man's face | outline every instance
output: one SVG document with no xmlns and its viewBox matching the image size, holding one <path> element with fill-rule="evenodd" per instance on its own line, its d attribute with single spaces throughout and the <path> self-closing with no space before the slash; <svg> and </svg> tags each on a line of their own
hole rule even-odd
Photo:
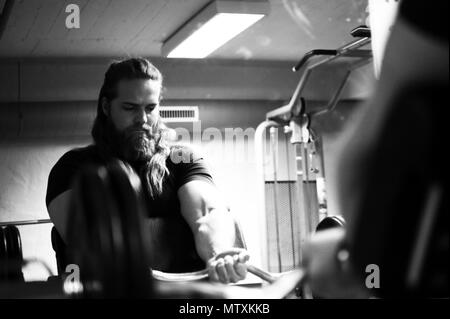
<svg viewBox="0 0 450 319">
<path fill-rule="evenodd" d="M 108 118 L 109 125 L 112 130 L 120 152 L 125 159 L 132 161 L 143 160 L 149 160 L 155 151 L 155 133 L 154 129 L 159 117 L 159 105 L 161 86 L 159 82 L 151 80 L 139 79 L 122 80 L 118 83 L 117 92 L 117 97 L 109 103 L 103 103 L 103 109 Z"/>
</svg>

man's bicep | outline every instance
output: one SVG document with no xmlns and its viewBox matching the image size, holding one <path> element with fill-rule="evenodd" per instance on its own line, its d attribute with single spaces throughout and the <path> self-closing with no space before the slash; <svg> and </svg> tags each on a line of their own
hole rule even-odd
<svg viewBox="0 0 450 319">
<path fill-rule="evenodd" d="M 49 203 L 48 207 L 48 211 L 51 219 L 58 232 L 66 243 L 67 229 L 67 225 L 69 210 L 69 205 L 72 192 L 71 190 L 67 190 L 56 197 Z"/>
</svg>

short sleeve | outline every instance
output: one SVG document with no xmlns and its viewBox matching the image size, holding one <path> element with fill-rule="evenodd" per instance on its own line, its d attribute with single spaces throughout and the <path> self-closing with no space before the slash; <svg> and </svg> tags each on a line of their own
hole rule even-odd
<svg viewBox="0 0 450 319">
<path fill-rule="evenodd" d="M 74 179 L 80 170 L 86 165 L 102 165 L 103 161 L 99 156 L 94 145 L 90 145 L 88 146 L 71 150 L 66 153 L 59 159 L 50 172 L 47 185 L 46 204 L 48 208 L 49 203 L 59 195 L 71 188 Z"/>
<path fill-rule="evenodd" d="M 170 156 L 171 162 L 175 165 L 176 169 L 176 189 L 178 189 L 185 184 L 191 181 L 196 180 L 202 180 L 214 184 L 212 176 L 203 156 L 198 150 L 192 147 L 182 145 L 184 146 L 174 146 L 171 148 L 171 152 Z"/>
<path fill-rule="evenodd" d="M 72 181 L 74 177 L 79 169 L 79 161 L 76 155 L 73 151 L 69 151 L 62 156 L 53 167 L 50 172 L 48 180 L 46 198 L 46 202 L 47 208 L 51 201 L 64 192 L 70 189 Z"/>
</svg>

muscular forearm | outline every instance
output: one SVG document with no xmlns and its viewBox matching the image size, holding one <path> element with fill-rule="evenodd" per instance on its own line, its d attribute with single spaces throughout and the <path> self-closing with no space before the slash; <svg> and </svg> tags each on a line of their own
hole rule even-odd
<svg viewBox="0 0 450 319">
<path fill-rule="evenodd" d="M 197 251 L 200 257 L 206 262 L 211 258 L 217 254 L 233 247 L 235 240 L 235 227 L 232 215 L 225 209 L 213 209 L 206 215 L 197 220 L 194 234 Z"/>
</svg>

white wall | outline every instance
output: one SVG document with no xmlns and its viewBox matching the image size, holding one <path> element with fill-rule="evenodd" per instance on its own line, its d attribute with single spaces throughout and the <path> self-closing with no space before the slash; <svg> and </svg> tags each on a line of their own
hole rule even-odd
<svg viewBox="0 0 450 319">
<path fill-rule="evenodd" d="M 81 145 L 81 141 L 68 141 L 60 144 L 38 141 L 0 143 L 0 222 L 45 219 L 49 218 L 46 208 L 45 200 L 47 181 L 50 169 L 62 154 L 71 148 Z M 21 234 L 24 259 L 38 259 L 47 264 L 54 274 L 56 271 L 56 262 L 50 239 L 50 231 L 53 224 L 40 224 L 36 225 L 26 225 L 18 227 Z M 42 266 L 35 264 L 24 269 L 25 280 L 43 280 L 49 276 Z"/>
</svg>

